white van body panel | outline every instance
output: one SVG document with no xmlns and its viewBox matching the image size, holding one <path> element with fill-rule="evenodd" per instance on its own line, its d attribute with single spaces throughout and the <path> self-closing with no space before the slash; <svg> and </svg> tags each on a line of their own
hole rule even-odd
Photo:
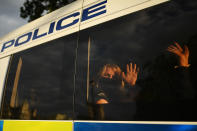
<svg viewBox="0 0 197 131">
<path fill-rule="evenodd" d="M 78 0 L 74 2 L 53 12 L 42 17 L 34 21 L 29 23 L 14 31 L 5 36 L 0 39 L 0 58 L 7 56 L 38 45 L 42 44 L 60 37 L 74 33 L 87 28 L 116 18 L 135 12 L 167 1 L 169 0 L 123 0 L 125 1 L 119 0 L 100 0 L 96 1 L 86 0 L 85 1 L 81 0 Z M 26 43 L 22 45 L 16 47 L 13 45 L 8 48 L 4 49 L 6 50 L 1 51 L 5 42 L 7 42 L 11 40 L 15 40 L 22 35 L 26 34 L 26 33 L 30 32 L 34 33 L 35 29 L 39 29 L 39 35 L 46 33 L 49 29 L 50 25 L 52 22 L 56 22 L 55 25 L 56 26 L 58 20 L 65 17 L 70 15 L 74 13 L 79 11 L 80 15 L 65 20 L 62 24 L 67 24 L 77 19 L 80 19 L 77 23 L 62 30 L 58 31 L 54 29 L 53 33 L 47 35 L 41 38 L 32 41 L 32 39 Z M 106 10 L 106 13 L 97 16 L 82 22 L 81 17 L 83 13 L 83 10 L 100 3 L 106 1 L 106 3 L 88 10 L 91 11 L 98 8 L 102 6 L 106 6 L 104 8 L 90 14 L 88 15 L 91 15 L 100 11 Z M 24 42 L 26 38 L 22 39 L 19 39 Z M 82 7 L 83 4 L 83 9 Z"/>
</svg>

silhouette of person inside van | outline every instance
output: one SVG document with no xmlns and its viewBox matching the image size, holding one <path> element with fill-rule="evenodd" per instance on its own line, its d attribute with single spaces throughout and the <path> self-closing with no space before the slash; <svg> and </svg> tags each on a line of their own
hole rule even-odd
<svg viewBox="0 0 197 131">
<path fill-rule="evenodd" d="M 165 53 L 155 58 L 155 60 L 150 62 L 146 70 L 148 75 L 142 79 L 140 79 L 138 83 L 141 88 L 141 90 L 136 98 L 136 102 L 137 110 L 135 117 L 136 120 L 161 121 L 160 120 L 164 121 L 166 120 L 171 121 L 188 120 L 192 120 L 191 116 L 190 111 L 194 105 L 194 95 L 195 95 L 193 86 L 190 77 L 190 70 L 189 57 L 190 53 L 189 49 L 187 45 L 182 46 L 176 42 L 167 47 L 167 52 L 173 53 L 169 55 Z"/>
</svg>

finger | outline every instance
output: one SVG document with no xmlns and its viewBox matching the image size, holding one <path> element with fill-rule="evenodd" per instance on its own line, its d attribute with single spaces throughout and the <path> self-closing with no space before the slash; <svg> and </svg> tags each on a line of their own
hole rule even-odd
<svg viewBox="0 0 197 131">
<path fill-rule="evenodd" d="M 130 64 L 130 72 L 134 71 L 133 70 L 133 67 L 131 62 Z"/>
<path fill-rule="evenodd" d="M 178 50 L 173 47 L 169 46 L 167 49 L 167 51 L 174 53 L 172 52 L 176 51 Z"/>
<path fill-rule="evenodd" d="M 127 73 L 130 72 L 128 63 L 127 66 Z"/>
<path fill-rule="evenodd" d="M 181 56 L 182 54 L 182 53 L 178 51 L 171 51 L 171 53 L 176 54 L 174 55 Z"/>
<path fill-rule="evenodd" d="M 173 45 L 171 45 L 168 47 L 175 50 L 180 50 L 178 48 Z"/>
<path fill-rule="evenodd" d="M 179 55 L 183 52 L 181 52 L 177 49 L 176 49 L 169 47 L 168 47 L 167 51 L 168 49 L 168 51 L 177 55 Z"/>
<path fill-rule="evenodd" d="M 185 50 L 184 54 L 188 57 L 189 57 L 189 50 L 187 45 L 184 45 L 184 50 Z"/>
<path fill-rule="evenodd" d="M 168 47 L 167 51 L 173 53 L 177 52 L 174 50 L 176 49 L 173 49 L 169 47 Z"/>
<path fill-rule="evenodd" d="M 124 72 L 122 72 L 122 78 L 125 79 L 126 77 Z"/>
<path fill-rule="evenodd" d="M 172 47 L 169 47 L 166 49 L 171 50 L 176 50 Z"/>
<path fill-rule="evenodd" d="M 134 64 L 134 68 L 133 72 L 136 72 L 136 64 Z"/>
<path fill-rule="evenodd" d="M 182 52 L 183 50 L 181 46 L 176 42 L 174 42 L 174 43 L 178 49 Z"/>
</svg>

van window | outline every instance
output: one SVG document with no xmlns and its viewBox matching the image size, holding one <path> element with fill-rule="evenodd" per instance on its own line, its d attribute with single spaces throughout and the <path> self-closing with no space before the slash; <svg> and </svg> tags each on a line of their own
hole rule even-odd
<svg viewBox="0 0 197 131">
<path fill-rule="evenodd" d="M 17 53 L 13 55 L 12 60 L 10 64 L 10 70 L 9 70 L 7 82 L 5 86 L 4 98 L 2 110 L 2 119 L 25 119 L 29 120 L 33 119 L 44 120 L 44 119 L 51 120 L 64 120 L 73 119 L 73 97 L 74 69 L 74 65 L 76 42 L 76 33 L 71 35 L 54 40 L 50 42 L 27 50 Z"/>
<path fill-rule="evenodd" d="M 197 97 L 196 98 L 197 50 L 197 2 L 193 0 L 172 0 L 172 1 L 137 12 L 93 27 L 80 32 L 80 38 L 79 42 L 77 76 L 76 99 L 76 107 L 75 112 L 78 119 L 109 120 L 156 121 L 197 121 L 196 105 Z"/>
</svg>

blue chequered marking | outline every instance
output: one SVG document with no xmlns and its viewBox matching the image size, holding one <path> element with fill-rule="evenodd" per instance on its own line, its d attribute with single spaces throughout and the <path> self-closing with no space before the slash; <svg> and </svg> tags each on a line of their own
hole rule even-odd
<svg viewBox="0 0 197 131">
<path fill-rule="evenodd" d="M 74 131 L 197 131 L 197 125 L 172 125 L 154 124 L 137 124 L 119 123 L 97 123 L 79 122 L 75 122 L 74 125 Z"/>
<path fill-rule="evenodd" d="M 4 121 L 0 120 L 0 131 L 3 131 L 3 122 Z"/>
</svg>

